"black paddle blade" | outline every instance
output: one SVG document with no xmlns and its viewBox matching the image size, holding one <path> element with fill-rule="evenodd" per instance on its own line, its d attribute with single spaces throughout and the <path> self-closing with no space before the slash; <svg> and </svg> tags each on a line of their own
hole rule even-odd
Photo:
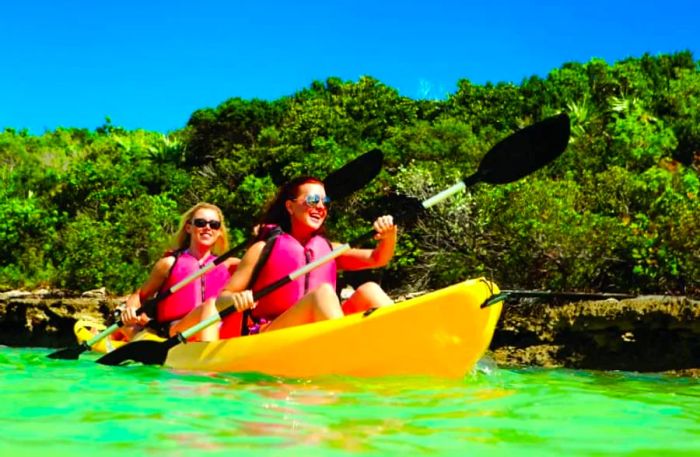
<svg viewBox="0 0 700 457">
<path fill-rule="evenodd" d="M 377 176 L 381 170 L 383 159 L 383 154 L 381 150 L 377 149 L 373 149 L 368 152 L 363 154 L 327 176 L 324 180 L 324 184 L 328 196 L 335 200 L 340 200 L 363 188 Z"/>
<path fill-rule="evenodd" d="M 477 172 L 465 179 L 465 184 L 469 185 L 478 182 L 497 184 L 513 182 L 536 171 L 552 161 L 562 154 L 567 147 L 570 135 L 570 122 L 567 114 L 563 113 L 548 118 L 524 128 L 516 132 L 502 140 L 489 150 L 482 160 Z"/>
<path fill-rule="evenodd" d="M 74 360 L 78 359 L 81 354 L 91 348 L 85 343 L 82 344 L 56 351 L 46 356 L 49 358 L 54 359 Z"/>
<path fill-rule="evenodd" d="M 151 341 L 138 341 L 129 343 L 114 350 L 99 358 L 96 362 L 101 364 L 113 366 L 120 365 L 127 361 L 132 361 L 141 363 L 147 365 L 163 365 L 167 357 L 168 352 L 171 347 L 178 343 L 176 339 L 174 343 L 169 339 L 163 342 Z"/>
</svg>

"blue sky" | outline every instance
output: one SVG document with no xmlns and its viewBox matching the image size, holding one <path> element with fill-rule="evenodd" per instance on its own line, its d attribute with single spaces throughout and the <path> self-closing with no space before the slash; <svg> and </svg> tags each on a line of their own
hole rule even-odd
<svg viewBox="0 0 700 457">
<path fill-rule="evenodd" d="M 700 60 L 700 9 L 695 0 L 637 1 L 515 1 L 483 2 L 434 0 L 428 1 L 234 1 L 215 0 L 181 1 L 122 0 L 118 2 L 75 1 L 3 0 L 0 12 L 0 127 L 27 128 L 35 135 L 58 126 L 96 128 L 109 116 L 114 125 L 166 132 L 184 127 L 193 110 L 216 106 L 230 97 L 274 99 L 296 92 L 332 75 L 350 81 L 369 74 L 408 97 L 441 99 L 456 90 L 458 80 L 465 78 L 475 83 L 508 81 L 518 83 L 532 75 L 546 76 L 549 71 L 571 61 L 586 62 L 595 56 L 611 63 L 629 57 L 689 50 Z"/>
</svg>

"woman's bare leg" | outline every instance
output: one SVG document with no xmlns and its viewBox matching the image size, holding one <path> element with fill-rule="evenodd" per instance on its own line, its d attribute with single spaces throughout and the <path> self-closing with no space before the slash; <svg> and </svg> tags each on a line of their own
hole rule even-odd
<svg viewBox="0 0 700 457">
<path fill-rule="evenodd" d="M 170 329 L 170 336 L 173 336 L 179 332 L 185 331 L 189 328 L 210 317 L 215 315 L 217 311 L 215 305 L 215 297 L 206 301 L 194 309 L 180 320 L 173 324 Z M 207 327 L 189 339 L 196 341 L 215 341 L 219 339 L 219 324 L 215 323 Z"/>
<path fill-rule="evenodd" d="M 338 298 L 334 289 L 330 284 L 324 284 L 306 295 L 298 302 L 270 323 L 263 331 L 269 331 L 318 321 L 339 318 L 344 316 L 343 312 L 340 306 Z"/>
<path fill-rule="evenodd" d="M 373 282 L 368 282 L 361 285 L 348 300 L 343 303 L 342 307 L 343 311 L 346 315 L 367 310 L 371 308 L 376 308 L 393 304 L 393 300 L 389 297 L 377 283 Z"/>
</svg>

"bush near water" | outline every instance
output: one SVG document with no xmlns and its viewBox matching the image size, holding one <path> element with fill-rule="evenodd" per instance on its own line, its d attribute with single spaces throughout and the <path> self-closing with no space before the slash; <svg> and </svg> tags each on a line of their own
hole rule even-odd
<svg viewBox="0 0 700 457">
<path fill-rule="evenodd" d="M 385 152 L 385 169 L 371 185 L 332 208 L 331 237 L 343 241 L 365 232 L 379 212 L 399 214 L 404 205 L 400 194 L 426 198 L 475 171 L 486 150 L 515 130 L 564 110 L 572 119 L 572 139 L 566 152 L 552 165 L 514 184 L 480 185 L 431 210 L 413 226 L 402 229 L 396 258 L 382 274 L 383 285 L 394 293 L 444 286 L 469 277 L 486 275 L 505 288 L 700 294 L 700 65 L 688 51 L 671 55 L 643 56 L 609 64 L 596 58 L 587 63 L 567 63 L 543 78 L 534 76 L 521 82 L 476 85 L 464 78 L 445 100 L 412 100 L 369 76 L 352 83 L 335 78 L 314 82 L 306 89 L 275 101 L 229 99 L 217 107 L 195 111 L 184 128 L 167 134 L 119 128 L 109 121 L 94 130 L 61 128 L 38 135 L 6 128 L 0 136 L 0 288 L 60 287 L 80 291 L 102 287 L 118 295 L 137 288 L 176 230 L 179 214 L 198 201 L 208 201 L 223 207 L 234 245 L 243 240 L 258 217 L 262 206 L 284 180 L 301 173 L 324 176 L 363 152 L 378 146 Z"/>
</svg>

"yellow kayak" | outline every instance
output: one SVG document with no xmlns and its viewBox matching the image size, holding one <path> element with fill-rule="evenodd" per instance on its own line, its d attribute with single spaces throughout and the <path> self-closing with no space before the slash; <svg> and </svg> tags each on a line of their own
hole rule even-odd
<svg viewBox="0 0 700 457">
<path fill-rule="evenodd" d="M 88 341 L 101 331 L 105 330 L 106 325 L 87 320 L 78 320 L 74 325 L 74 333 L 78 344 Z M 93 345 L 90 349 L 95 352 L 102 353 L 107 353 L 124 345 L 127 341 L 119 339 L 113 339 L 114 334 L 109 337 L 104 338 Z M 132 341 L 146 340 L 163 341 L 164 339 L 147 330 L 144 330 L 135 335 Z"/>
<path fill-rule="evenodd" d="M 256 372 L 288 377 L 307 377 L 323 375 L 376 376 L 407 375 L 425 375 L 454 378 L 462 377 L 470 371 L 489 346 L 501 311 L 501 302 L 485 308 L 480 307 L 485 300 L 499 291 L 496 285 L 482 278 L 467 281 L 365 314 L 359 313 L 341 318 L 254 335 L 211 342 L 196 342 L 176 345 L 168 353 L 165 366 L 177 369 L 223 372 Z"/>
</svg>

